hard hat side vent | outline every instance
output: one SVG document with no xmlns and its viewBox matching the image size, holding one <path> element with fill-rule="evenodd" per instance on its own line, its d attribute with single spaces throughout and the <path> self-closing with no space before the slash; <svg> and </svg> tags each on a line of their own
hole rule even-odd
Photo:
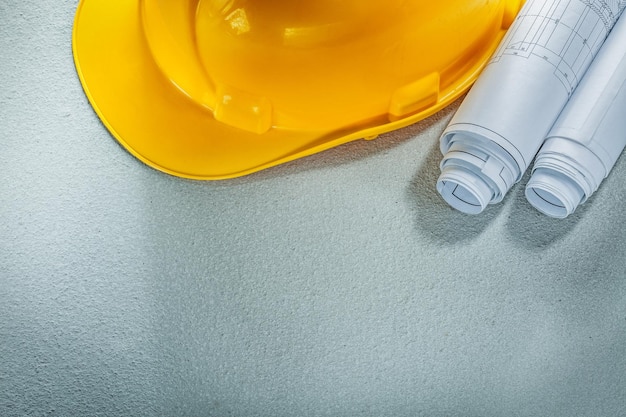
<svg viewBox="0 0 626 417">
<path fill-rule="evenodd" d="M 440 90 L 440 73 L 434 72 L 416 81 L 397 89 L 392 96 L 388 113 L 390 121 L 394 121 L 402 118 L 434 105 L 438 102 Z"/>
<path fill-rule="evenodd" d="M 214 115 L 215 119 L 225 124 L 258 134 L 266 133 L 271 127 L 272 123 L 272 103 L 265 97 L 259 97 L 231 87 L 223 86 L 218 86 L 217 93 L 217 101 L 214 107 Z"/>
</svg>

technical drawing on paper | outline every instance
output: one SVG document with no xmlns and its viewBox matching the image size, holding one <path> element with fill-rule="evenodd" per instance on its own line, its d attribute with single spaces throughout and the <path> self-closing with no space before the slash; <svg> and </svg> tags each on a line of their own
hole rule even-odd
<svg viewBox="0 0 626 417">
<path fill-rule="evenodd" d="M 491 63 L 496 63 L 505 56 L 516 56 L 529 59 L 541 59 L 555 67 L 554 75 L 561 81 L 568 95 L 572 93 L 622 11 L 626 5 L 626 0 L 560 0 L 549 2 L 541 0 L 528 0 L 525 6 L 491 61 Z"/>
</svg>

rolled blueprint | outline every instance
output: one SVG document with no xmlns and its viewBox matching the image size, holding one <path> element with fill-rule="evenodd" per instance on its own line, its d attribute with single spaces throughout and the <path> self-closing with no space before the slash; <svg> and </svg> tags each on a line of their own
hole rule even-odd
<svg viewBox="0 0 626 417">
<path fill-rule="evenodd" d="M 444 158 L 441 164 L 441 174 L 437 183 L 437 190 L 451 206 L 465 213 L 478 214 L 489 204 L 500 202 L 513 184 L 519 181 L 533 159 L 548 133 L 626 5 L 626 0 L 527 0 L 502 43 L 442 135 L 440 145 Z"/>
<path fill-rule="evenodd" d="M 594 192 L 613 167 L 626 145 L 626 14 L 618 21 L 573 95 L 553 127 L 536 158 L 532 176 L 526 187 L 526 197 L 532 205 L 542 212 L 552 217 L 563 218 L 570 214 Z"/>
</svg>

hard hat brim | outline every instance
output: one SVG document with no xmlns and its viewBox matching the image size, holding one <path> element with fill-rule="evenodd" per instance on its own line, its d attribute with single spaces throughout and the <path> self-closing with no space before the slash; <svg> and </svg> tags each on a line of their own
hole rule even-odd
<svg viewBox="0 0 626 417">
<path fill-rule="evenodd" d="M 475 79 L 499 41 L 499 35 L 478 60 L 451 86 L 441 93 L 437 103 L 399 120 L 378 119 L 367 125 L 360 125 L 337 131 L 292 130 L 274 127 L 262 135 L 231 127 L 216 120 L 211 111 L 196 104 L 163 75 L 150 54 L 142 28 L 139 2 L 130 0 L 81 0 L 77 9 L 73 33 L 73 50 L 76 68 L 87 97 L 101 120 L 116 139 L 131 153 L 149 166 L 173 175 L 195 179 L 223 179 L 241 176 L 334 147 L 358 139 L 371 137 L 406 126 L 431 115 L 448 105 L 464 93 Z"/>
</svg>

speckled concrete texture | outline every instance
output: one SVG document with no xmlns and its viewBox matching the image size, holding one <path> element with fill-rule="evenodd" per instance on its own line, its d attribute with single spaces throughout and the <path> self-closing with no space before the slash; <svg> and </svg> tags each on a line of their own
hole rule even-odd
<svg viewBox="0 0 626 417">
<path fill-rule="evenodd" d="M 121 148 L 100 123 L 83 94 L 73 67 L 70 38 L 76 0 L 0 0 L 0 416 L 396 416 L 626 416 L 626 182 L 626 162 L 623 158 L 595 196 L 570 218 L 560 222 L 541 216 L 523 199 L 523 180 L 503 202 L 475 218 L 448 209 L 434 189 L 440 157 L 436 142 L 458 103 L 427 121 L 370 142 L 358 142 L 244 178 L 210 183 L 177 179 L 147 168 Z"/>
</svg>

